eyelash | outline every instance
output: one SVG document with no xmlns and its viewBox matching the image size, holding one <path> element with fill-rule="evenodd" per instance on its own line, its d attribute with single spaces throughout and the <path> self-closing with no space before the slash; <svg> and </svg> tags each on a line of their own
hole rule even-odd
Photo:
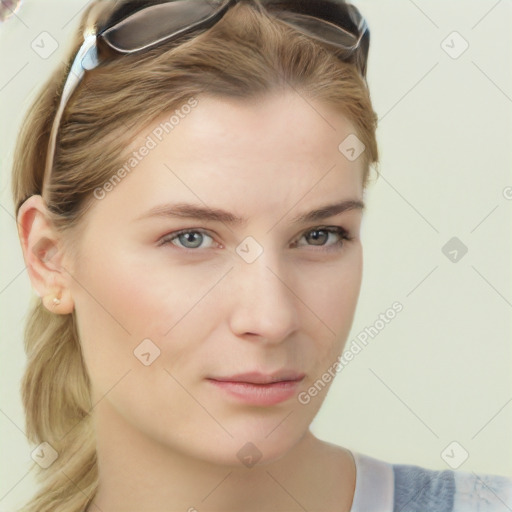
<svg viewBox="0 0 512 512">
<path fill-rule="evenodd" d="M 354 239 L 345 228 L 338 226 L 319 226 L 305 231 L 298 240 L 300 240 L 306 235 L 316 231 L 322 231 L 339 235 L 340 240 L 333 244 L 321 246 L 309 245 L 309 247 L 319 247 L 318 250 L 325 251 L 329 251 L 342 250 L 345 246 L 345 242 L 349 242 Z M 187 251 L 199 251 L 201 248 L 191 248 L 181 247 L 171 243 L 175 240 L 178 239 L 181 235 L 189 233 L 197 233 L 208 236 L 213 239 L 213 237 L 206 231 L 202 229 L 185 229 L 179 231 L 167 234 L 160 240 L 159 245 L 160 246 L 171 244 L 180 249 Z M 298 242 L 294 242 L 295 245 Z"/>
</svg>

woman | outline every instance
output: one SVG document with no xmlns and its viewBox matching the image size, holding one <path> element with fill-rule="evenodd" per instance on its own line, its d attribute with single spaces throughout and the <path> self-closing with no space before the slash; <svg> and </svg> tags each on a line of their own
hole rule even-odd
<svg viewBox="0 0 512 512">
<path fill-rule="evenodd" d="M 13 184 L 20 238 L 31 281 L 42 301 L 32 311 L 26 331 L 27 368 L 22 386 L 28 436 L 37 446 L 34 458 L 43 469 L 41 492 L 26 506 L 26 511 L 263 511 L 267 510 L 370 511 L 417 510 L 455 511 L 512 506 L 512 482 L 507 478 L 390 464 L 317 439 L 308 428 L 324 400 L 352 324 L 362 277 L 362 248 L 359 235 L 370 168 L 377 163 L 376 120 L 365 78 L 369 43 L 369 29 L 357 9 L 341 1 L 283 2 L 213 0 L 189 2 L 96 2 L 85 12 L 73 50 L 71 71 L 59 69 L 39 95 L 17 144 Z M 468 492 L 481 482 L 488 495 Z"/>
</svg>

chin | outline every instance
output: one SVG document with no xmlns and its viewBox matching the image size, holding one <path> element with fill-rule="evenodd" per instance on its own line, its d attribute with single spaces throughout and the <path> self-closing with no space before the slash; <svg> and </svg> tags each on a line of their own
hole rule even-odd
<svg viewBox="0 0 512 512">
<path fill-rule="evenodd" d="M 209 440 L 207 446 L 196 455 L 197 457 L 215 464 L 225 465 L 234 469 L 239 469 L 244 467 L 251 468 L 255 466 L 265 466 L 277 461 L 286 455 L 302 438 L 307 430 L 298 430 L 295 424 L 292 429 L 282 428 L 285 422 L 279 426 L 279 422 L 272 421 L 272 428 L 256 428 L 252 426 L 245 429 L 242 428 L 236 432 L 232 431 L 233 439 L 227 435 L 222 438 Z"/>
</svg>

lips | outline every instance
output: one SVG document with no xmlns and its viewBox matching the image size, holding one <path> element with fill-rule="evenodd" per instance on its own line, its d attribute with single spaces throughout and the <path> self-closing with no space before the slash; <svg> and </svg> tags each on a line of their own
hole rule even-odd
<svg viewBox="0 0 512 512">
<path fill-rule="evenodd" d="M 264 407 L 272 406 L 289 400 L 296 394 L 301 382 L 304 378 L 306 374 L 291 370 L 283 369 L 273 373 L 249 372 L 220 377 L 210 377 L 205 379 L 216 387 L 215 388 L 222 391 L 224 396 L 230 400 L 248 405 Z"/>
<path fill-rule="evenodd" d="M 292 370 L 281 370 L 271 374 L 267 374 L 259 372 L 249 372 L 223 377 L 210 377 L 209 379 L 221 382 L 231 382 L 255 384 L 269 384 L 278 382 L 295 381 L 299 381 L 303 379 L 305 375 L 304 373 L 300 373 Z"/>
<path fill-rule="evenodd" d="M 227 398 L 236 402 L 254 406 L 269 407 L 289 400 L 297 393 L 300 383 L 304 379 L 305 374 L 294 371 L 282 370 L 271 374 L 266 374 L 258 372 L 251 372 L 224 377 L 207 378 L 207 381 L 214 385 L 216 389 L 221 390 Z"/>
</svg>

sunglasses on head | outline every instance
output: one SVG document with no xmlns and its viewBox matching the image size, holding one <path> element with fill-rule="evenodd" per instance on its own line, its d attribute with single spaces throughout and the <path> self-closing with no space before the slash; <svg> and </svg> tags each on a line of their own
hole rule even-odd
<svg viewBox="0 0 512 512">
<path fill-rule="evenodd" d="M 105 20 L 93 25 L 86 24 L 84 31 L 84 41 L 73 62 L 65 83 L 51 131 L 45 169 L 43 188 L 48 184 L 53 164 L 57 134 L 63 112 L 71 96 L 84 76 L 85 71 L 94 69 L 102 63 L 98 50 L 105 50 L 111 57 L 138 53 L 178 39 L 187 34 L 209 28 L 219 21 L 230 8 L 242 1 L 256 1 L 273 16 L 310 37 L 333 47 L 340 59 L 356 65 L 365 80 L 369 43 L 369 30 L 365 19 L 354 6 L 342 0 L 166 0 L 129 0 L 113 6 Z"/>
</svg>

